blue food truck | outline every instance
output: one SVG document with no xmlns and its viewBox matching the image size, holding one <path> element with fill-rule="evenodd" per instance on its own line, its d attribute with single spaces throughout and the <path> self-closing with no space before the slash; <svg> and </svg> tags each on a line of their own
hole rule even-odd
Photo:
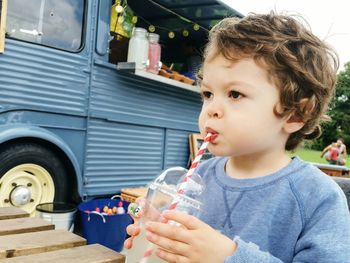
<svg viewBox="0 0 350 263">
<path fill-rule="evenodd" d="M 1 0 L 2 26 L 5 30 L 3 40 L 4 51 L 0 53 L 0 206 L 17 206 L 31 213 L 39 203 L 58 201 L 77 201 L 114 194 L 126 187 L 135 187 L 145 185 L 163 169 L 173 166 L 187 166 L 189 157 L 188 134 L 198 132 L 197 119 L 201 105 L 198 87 L 157 75 L 127 67 L 126 59 L 128 36 L 110 30 L 116 27 L 110 21 L 116 23 L 111 15 L 118 6 L 119 23 L 125 18 L 135 26 L 142 27 L 159 34 L 162 48 L 162 62 L 168 66 L 172 64 L 181 72 L 188 56 L 188 46 L 199 55 L 207 38 L 208 30 L 221 19 L 228 16 L 241 16 L 238 12 L 216 0 L 68 0 L 8 0 Z"/>
</svg>

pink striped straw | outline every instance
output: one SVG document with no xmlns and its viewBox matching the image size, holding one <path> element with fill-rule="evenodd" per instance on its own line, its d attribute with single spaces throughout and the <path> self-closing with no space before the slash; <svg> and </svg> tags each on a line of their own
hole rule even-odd
<svg viewBox="0 0 350 263">
<path fill-rule="evenodd" d="M 191 166 L 184 178 L 182 182 L 180 184 L 177 193 L 177 195 L 183 195 L 185 191 L 189 181 L 198 165 L 199 164 L 201 159 L 206 151 L 207 147 L 209 143 L 212 139 L 212 134 L 208 133 L 205 138 L 203 143 L 200 148 L 194 160 L 193 161 Z M 172 210 L 176 208 L 178 203 L 178 198 L 175 198 L 175 199 L 171 205 L 169 206 L 168 210 Z"/>
<path fill-rule="evenodd" d="M 198 165 L 207 148 L 209 143 L 212 139 L 212 134 L 208 133 L 205 138 L 203 143 L 200 148 L 195 158 L 192 163 L 192 164 L 190 168 L 186 174 L 183 180 L 180 184 L 177 192 L 177 196 L 183 195 L 185 191 L 189 181 Z M 146 263 L 153 253 L 154 249 L 154 247 L 151 243 L 147 248 L 140 262 L 141 263 Z M 179 202 L 179 198 L 175 198 L 175 199 L 169 207 L 168 210 L 171 210 L 176 209 L 178 202 Z"/>
</svg>

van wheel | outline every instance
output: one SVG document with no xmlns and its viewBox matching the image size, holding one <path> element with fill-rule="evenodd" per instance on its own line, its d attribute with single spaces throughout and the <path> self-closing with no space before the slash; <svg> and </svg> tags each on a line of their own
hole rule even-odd
<svg viewBox="0 0 350 263">
<path fill-rule="evenodd" d="M 6 147 L 0 151 L 0 207 L 14 206 L 22 209 L 33 215 L 38 204 L 43 203 L 57 201 L 66 201 L 68 192 L 67 185 L 67 175 L 62 162 L 53 151 L 38 144 L 34 143 L 16 143 Z"/>
</svg>

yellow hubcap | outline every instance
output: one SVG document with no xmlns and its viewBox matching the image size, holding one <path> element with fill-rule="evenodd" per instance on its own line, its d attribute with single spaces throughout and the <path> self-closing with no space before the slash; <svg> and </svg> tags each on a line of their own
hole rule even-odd
<svg viewBox="0 0 350 263">
<path fill-rule="evenodd" d="M 51 176 L 43 167 L 33 164 L 21 164 L 11 169 L 0 178 L 0 207 L 13 206 L 19 207 L 32 215 L 35 213 L 35 208 L 38 204 L 53 201 L 55 193 L 54 183 Z"/>
</svg>

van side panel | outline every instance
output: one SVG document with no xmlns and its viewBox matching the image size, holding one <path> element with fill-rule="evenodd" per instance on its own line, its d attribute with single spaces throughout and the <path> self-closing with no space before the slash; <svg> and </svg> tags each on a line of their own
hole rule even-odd
<svg viewBox="0 0 350 263">
<path fill-rule="evenodd" d="M 7 110 L 28 109 L 47 112 L 62 113 L 72 115 L 86 115 L 88 98 L 88 77 L 82 70 L 87 67 L 87 58 L 81 55 L 80 53 L 76 54 L 19 41 L 8 39 L 6 42 L 6 50 L 4 54 L 0 56 L 0 113 Z"/>
<path fill-rule="evenodd" d="M 166 84 L 136 76 L 130 73 L 121 73 L 111 64 L 98 62 L 93 66 L 90 105 L 90 117 L 87 132 L 87 145 L 85 173 L 86 178 L 85 185 L 88 195 L 118 192 L 122 187 L 133 187 L 147 184 L 158 175 L 161 170 L 171 166 L 187 166 L 189 156 L 188 135 L 194 132 L 198 132 L 197 120 L 201 105 L 200 94 Z"/>
<path fill-rule="evenodd" d="M 188 143 L 189 132 L 187 131 L 171 129 L 166 129 L 166 138 L 164 162 L 164 168 L 167 168 L 177 166 L 187 167 L 189 160 L 189 141 Z"/>
<path fill-rule="evenodd" d="M 157 172 L 162 170 L 164 135 L 164 129 L 160 128 L 117 122 L 106 121 L 94 118 L 90 120 L 87 139 L 87 147 L 85 173 L 85 186 L 88 196 L 115 193 L 122 188 L 146 184 L 152 180 Z"/>
<path fill-rule="evenodd" d="M 90 107 L 90 115 L 93 117 L 101 117 L 106 118 L 112 121 L 119 121 L 154 126 L 172 128 L 184 130 L 198 130 L 197 120 L 201 104 L 201 100 L 199 94 L 194 92 L 185 90 L 181 88 L 138 76 L 131 73 L 122 73 L 116 70 L 116 66 L 112 64 L 97 62 L 93 68 L 92 79 Z"/>
</svg>

